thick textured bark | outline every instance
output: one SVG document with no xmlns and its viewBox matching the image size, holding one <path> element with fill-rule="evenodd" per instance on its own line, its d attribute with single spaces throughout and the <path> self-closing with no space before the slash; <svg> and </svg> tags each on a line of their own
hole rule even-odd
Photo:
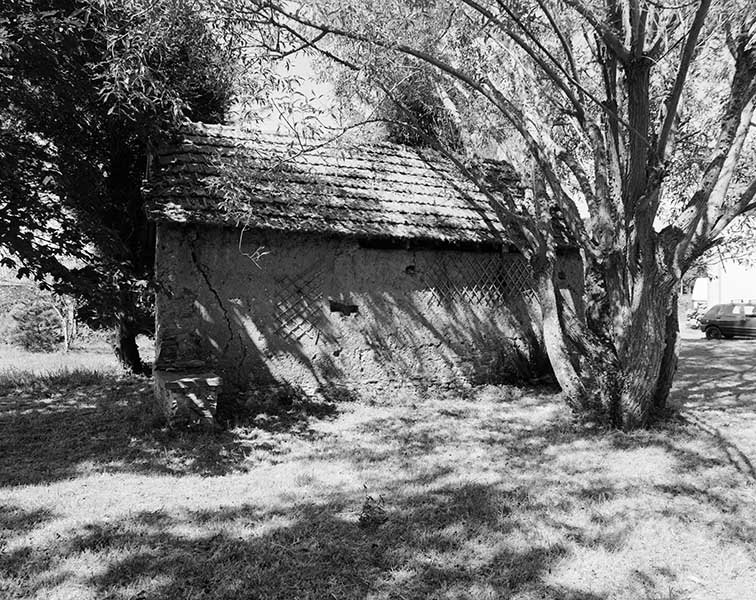
<svg viewBox="0 0 756 600">
<path fill-rule="evenodd" d="M 614 424 L 625 429 L 647 426 L 651 419 L 651 410 L 663 359 L 665 343 L 666 299 L 654 289 L 657 284 L 652 280 L 637 293 L 642 297 L 636 299 L 636 304 L 630 308 L 630 323 L 620 344 L 618 356 L 621 367 L 621 421 Z"/>
<path fill-rule="evenodd" d="M 659 418 L 663 416 L 667 406 L 667 402 L 672 386 L 678 363 L 680 338 L 679 331 L 678 297 L 674 295 L 666 320 L 665 335 L 665 346 L 659 375 L 653 400 L 652 413 L 652 418 Z"/>
<path fill-rule="evenodd" d="M 638 208 L 638 204 L 646 192 L 648 173 L 648 162 L 649 146 L 647 141 L 650 120 L 649 103 L 649 83 L 651 68 L 650 62 L 645 56 L 625 66 L 626 83 L 628 98 L 627 102 L 630 128 L 629 137 L 629 156 L 623 201 L 626 212 L 625 218 L 627 222 L 631 222 Z"/>
<path fill-rule="evenodd" d="M 536 275 L 542 311 L 545 344 L 557 379 L 571 407 L 577 412 L 616 428 L 627 429 L 646 426 L 663 412 L 676 366 L 677 348 L 676 311 L 670 315 L 670 307 L 677 304 L 669 299 L 675 293 L 670 289 L 675 278 L 652 259 L 643 263 L 632 283 L 632 291 L 626 295 L 613 293 L 606 287 L 614 285 L 614 276 L 593 283 L 601 288 L 594 298 L 596 305 L 600 305 L 601 314 L 587 321 L 580 319 L 565 306 L 548 269 Z"/>
<path fill-rule="evenodd" d="M 118 323 L 118 332 L 117 345 L 115 349 L 116 355 L 123 366 L 135 374 L 144 374 L 144 369 L 136 341 L 136 337 L 139 333 L 136 324 L 133 319 L 127 316 L 120 316 Z"/>
<path fill-rule="evenodd" d="M 574 354 L 568 346 L 568 340 L 564 331 L 563 312 L 560 308 L 561 299 L 553 280 L 553 270 L 548 268 L 536 274 L 536 285 L 541 308 L 543 328 L 543 340 L 554 374 L 568 401 L 574 410 L 584 410 L 589 408 L 584 404 L 590 400 L 579 372 L 579 365 Z"/>
</svg>

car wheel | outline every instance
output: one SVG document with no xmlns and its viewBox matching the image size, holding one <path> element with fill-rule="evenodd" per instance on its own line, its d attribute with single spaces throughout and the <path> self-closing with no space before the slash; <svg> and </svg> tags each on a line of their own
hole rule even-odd
<svg viewBox="0 0 756 600">
<path fill-rule="evenodd" d="M 708 327 L 705 332 L 707 339 L 722 339 L 722 334 L 721 330 L 717 327 Z"/>
</svg>

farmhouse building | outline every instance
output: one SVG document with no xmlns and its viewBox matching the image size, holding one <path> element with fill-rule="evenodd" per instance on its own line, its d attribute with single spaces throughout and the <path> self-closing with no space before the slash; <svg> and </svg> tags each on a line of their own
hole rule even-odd
<svg viewBox="0 0 756 600">
<path fill-rule="evenodd" d="M 156 275 L 160 287 L 156 302 L 156 379 L 158 396 L 175 419 L 195 411 L 210 419 L 215 391 L 233 398 L 258 397 L 284 386 L 310 394 L 356 394 L 389 392 L 397 387 L 508 381 L 537 366 L 540 349 L 538 316 L 528 266 L 509 240 L 486 196 L 436 153 L 386 143 L 315 146 L 304 151 L 285 136 L 244 132 L 230 127 L 193 124 L 184 129 L 179 140 L 161 149 L 147 184 L 148 214 L 157 228 Z M 565 293 L 582 298 L 582 271 L 579 255 L 566 247 L 561 254 L 560 277 Z M 496 166 L 497 189 L 514 197 L 522 194 L 515 172 L 505 164 Z M 223 210 L 226 199 L 236 198 L 236 211 Z"/>
</svg>

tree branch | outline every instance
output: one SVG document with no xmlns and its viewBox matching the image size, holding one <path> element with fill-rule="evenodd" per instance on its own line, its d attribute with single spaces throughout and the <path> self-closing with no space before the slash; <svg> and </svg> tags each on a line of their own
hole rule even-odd
<svg viewBox="0 0 756 600">
<path fill-rule="evenodd" d="M 485 17 L 494 24 L 527 53 L 554 83 L 567 97 L 576 112 L 576 116 L 581 123 L 585 121 L 585 110 L 582 104 L 573 91 L 551 65 L 546 62 L 535 50 L 535 49 L 520 36 L 509 28 L 505 23 L 490 11 L 474 0 L 460 0 L 466 5 Z M 565 75 L 570 76 L 559 63 L 528 30 L 511 10 L 502 4 L 502 7 L 517 24 L 534 42 L 537 48 L 543 52 Z"/>
<path fill-rule="evenodd" d="M 683 50 L 676 78 L 670 94 L 665 103 L 667 110 L 659 136 L 657 147 L 657 159 L 663 163 L 666 157 L 670 135 L 677 113 L 678 106 L 691 62 L 694 55 L 698 37 L 706 19 L 712 0 L 702 0 L 697 10 Z"/>
<path fill-rule="evenodd" d="M 665 24 L 662 26 L 661 21 L 657 26 L 657 31 L 655 36 L 652 40 L 649 48 L 647 52 L 648 55 L 655 60 L 659 60 L 663 45 L 663 42 L 670 36 L 671 36 L 674 30 L 681 22 L 681 21 L 677 13 L 672 13 Z M 678 41 L 672 46 L 675 46 L 680 42 Z"/>
<path fill-rule="evenodd" d="M 547 157 L 542 147 L 528 129 L 522 112 L 488 79 L 481 82 L 474 79 L 468 74 L 425 52 L 403 44 L 391 43 L 329 25 L 314 22 L 306 18 L 289 12 L 282 7 L 268 0 L 252 0 L 259 6 L 268 8 L 287 19 L 306 27 L 356 41 L 373 45 L 388 50 L 398 52 L 412 56 L 430 65 L 449 76 L 460 81 L 480 94 L 502 113 L 518 132 L 523 139 L 528 150 L 542 171 L 545 178 L 554 194 L 554 198 L 566 219 L 566 223 L 575 239 L 588 251 L 593 247 L 585 231 L 584 225 L 574 202 L 564 190 L 552 164 Z"/>
<path fill-rule="evenodd" d="M 546 5 L 544 0 L 537 0 L 538 3 L 541 9 L 558 38 L 567 58 L 572 74 L 574 80 L 579 83 L 580 78 L 577 70 L 571 45 L 564 35 L 564 33 L 558 25 L 551 12 Z"/>
<path fill-rule="evenodd" d="M 630 0 L 631 39 L 631 53 L 636 58 L 641 58 L 644 50 L 646 29 L 646 22 L 648 13 L 646 7 L 641 8 L 638 0 Z"/>
<path fill-rule="evenodd" d="M 569 168 L 576 180 L 586 200 L 590 213 L 595 214 L 598 210 L 598 205 L 596 200 L 596 196 L 586 172 L 572 154 L 561 148 L 556 155 L 558 159 Z"/>
<path fill-rule="evenodd" d="M 753 118 L 756 102 L 756 49 L 750 45 L 750 38 L 747 34 L 739 37 L 735 71 L 730 88 L 730 97 L 723 117 L 717 142 L 697 190 L 675 223 L 684 235 L 677 251 L 681 264 L 697 253 L 698 249 L 711 243 L 713 230 L 721 231 L 733 217 L 728 216 L 726 200 L 727 193 Z"/>
<path fill-rule="evenodd" d="M 554 82 L 567 94 L 576 111 L 581 127 L 585 125 L 585 109 L 580 101 L 558 75 L 537 54 L 524 40 L 512 32 L 503 22 L 473 0 L 462 0 L 462 2 L 479 12 L 478 7 L 485 12 L 480 13 L 498 26 L 509 37 L 528 53 Z M 564 74 L 569 82 L 575 86 L 580 94 L 583 94 L 596 104 L 595 105 L 625 127 L 648 145 L 646 135 L 634 128 L 625 120 L 587 89 L 580 84 L 578 80 L 568 73 L 560 63 L 548 51 L 525 26 L 521 21 L 512 11 L 502 3 L 502 7 L 507 13 L 526 33 L 547 56 L 551 61 L 555 63 Z"/>
<path fill-rule="evenodd" d="M 593 13 L 591 9 L 580 0 L 564 0 L 566 4 L 570 6 L 586 19 L 597 32 L 604 43 L 617 57 L 623 63 L 629 61 L 631 57 L 630 52 L 623 44 L 614 32 Z"/>
<path fill-rule="evenodd" d="M 728 225 L 737 217 L 755 209 L 756 205 L 753 201 L 756 196 L 756 178 L 754 178 L 738 198 L 736 202 L 731 203 L 731 204 L 716 224 L 711 229 L 710 237 L 714 239 L 721 234 Z"/>
</svg>

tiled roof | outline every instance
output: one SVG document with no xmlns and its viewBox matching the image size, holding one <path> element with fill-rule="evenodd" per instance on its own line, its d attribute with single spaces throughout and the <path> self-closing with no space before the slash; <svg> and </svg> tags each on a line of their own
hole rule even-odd
<svg viewBox="0 0 756 600">
<path fill-rule="evenodd" d="M 447 160 L 436 153 L 387 143 L 349 144 L 331 143 L 306 147 L 285 136 L 244 131 L 226 126 L 191 124 L 184 128 L 176 143 L 166 146 L 158 153 L 156 168 L 146 186 L 148 216 L 155 221 L 198 224 L 237 224 L 222 206 L 223 198 L 229 195 L 246 203 L 246 224 L 247 228 L 403 240 L 428 240 L 444 242 L 506 243 L 507 237 L 487 198 Z M 502 163 L 489 164 L 489 172 L 495 174 L 497 188 L 503 193 L 520 195 L 518 180 L 512 168 Z"/>
</svg>

